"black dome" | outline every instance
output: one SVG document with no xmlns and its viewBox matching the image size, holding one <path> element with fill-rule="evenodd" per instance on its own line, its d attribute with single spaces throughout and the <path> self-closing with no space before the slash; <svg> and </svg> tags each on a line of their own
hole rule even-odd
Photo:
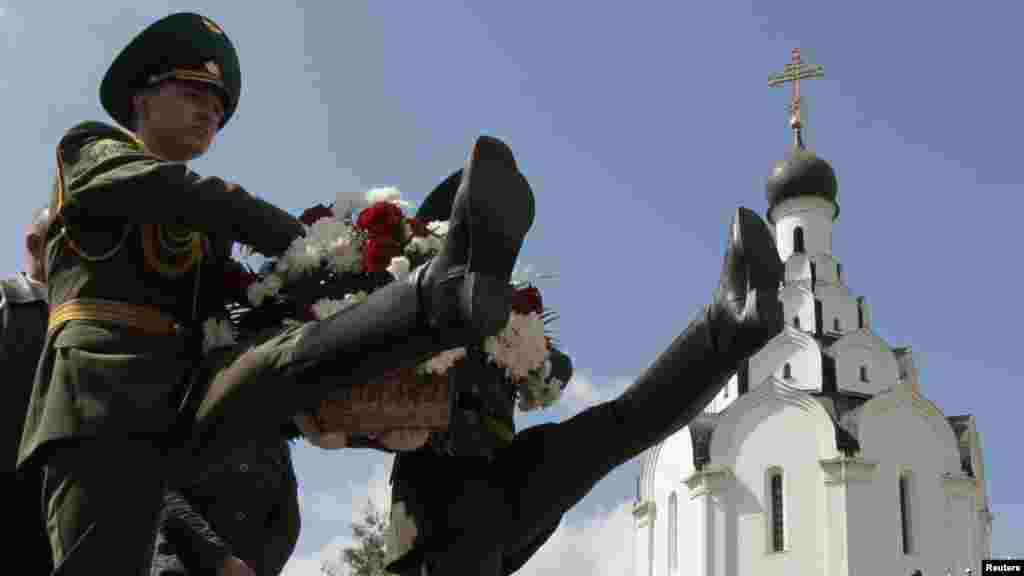
<svg viewBox="0 0 1024 576">
<path fill-rule="evenodd" d="M 829 163 L 803 148 L 795 147 L 787 159 L 778 163 L 766 183 L 766 193 L 769 204 L 769 211 L 787 199 L 803 196 L 816 196 L 832 202 L 836 207 L 835 216 L 838 216 L 839 208 L 837 199 L 838 185 L 836 176 Z"/>
</svg>

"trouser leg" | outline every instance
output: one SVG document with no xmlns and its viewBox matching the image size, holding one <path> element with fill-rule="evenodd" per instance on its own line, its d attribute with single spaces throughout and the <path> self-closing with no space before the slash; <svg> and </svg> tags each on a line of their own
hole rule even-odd
<svg viewBox="0 0 1024 576">
<path fill-rule="evenodd" d="M 43 490 L 47 521 L 55 568 L 54 574 L 61 576 L 91 576 L 97 574 L 107 574 L 149 576 L 157 525 L 164 487 L 161 453 L 154 445 L 146 442 L 101 442 L 94 440 L 87 443 L 58 451 L 46 465 Z"/>
<path fill-rule="evenodd" d="M 36 467 L 15 473 L 14 493 L 10 495 L 12 511 L 10 520 L 13 534 L 7 544 L 11 550 L 17 550 L 21 570 L 26 574 L 49 574 L 52 570 L 52 552 L 44 521 L 41 504 L 42 486 L 42 471 Z"/>
</svg>

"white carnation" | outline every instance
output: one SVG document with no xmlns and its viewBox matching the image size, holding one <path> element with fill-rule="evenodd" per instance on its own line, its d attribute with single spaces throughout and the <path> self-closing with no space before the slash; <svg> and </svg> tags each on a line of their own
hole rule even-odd
<svg viewBox="0 0 1024 576">
<path fill-rule="evenodd" d="M 366 194 L 366 200 L 369 205 L 379 202 L 389 202 L 397 205 L 403 208 L 408 208 L 411 204 L 401 199 L 398 188 L 393 187 L 371 188 Z"/>
<path fill-rule="evenodd" d="M 392 258 L 387 270 L 390 273 L 394 276 L 396 280 L 402 280 L 409 274 L 411 265 L 410 261 L 406 258 L 402 256 Z"/>
<path fill-rule="evenodd" d="M 327 255 L 331 269 L 338 273 L 358 273 L 362 271 L 362 256 L 361 247 L 355 236 L 351 234 L 347 234 L 335 239 L 329 248 Z"/>
<path fill-rule="evenodd" d="M 428 230 L 435 236 L 446 237 L 449 232 L 449 221 L 430 221 L 426 226 Z"/>
<path fill-rule="evenodd" d="M 490 337 L 485 341 L 484 347 L 493 362 L 505 368 L 507 376 L 515 381 L 527 378 L 531 371 L 542 369 L 548 352 L 544 329 L 544 324 L 539 314 L 534 312 L 524 315 L 512 312 L 504 330 L 496 336 Z"/>
</svg>

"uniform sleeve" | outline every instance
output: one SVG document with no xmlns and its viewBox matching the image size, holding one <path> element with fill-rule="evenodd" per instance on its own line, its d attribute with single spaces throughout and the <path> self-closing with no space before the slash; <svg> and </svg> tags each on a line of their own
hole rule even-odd
<svg viewBox="0 0 1024 576">
<path fill-rule="evenodd" d="M 165 494 L 160 527 L 169 543 L 182 552 L 181 556 L 186 562 L 200 566 L 203 573 L 216 574 L 231 552 L 230 545 L 217 534 L 203 517 L 194 510 L 182 493 L 169 489 Z"/>
<path fill-rule="evenodd" d="M 293 466 L 289 455 L 286 459 L 287 479 L 282 484 L 281 493 L 278 498 L 279 503 L 272 518 L 268 523 L 268 529 L 272 534 L 270 542 L 264 548 L 264 556 L 263 569 L 267 574 L 279 574 L 294 551 L 298 540 L 301 528 L 301 516 L 298 498 L 298 488 Z"/>
<path fill-rule="evenodd" d="M 285 211 L 217 177 L 200 178 L 183 163 L 168 162 L 148 154 L 136 143 L 110 129 L 106 131 L 94 129 L 72 131 L 63 139 L 59 148 L 65 183 L 60 214 L 68 224 L 82 218 L 153 224 L 179 224 L 212 235 L 219 235 L 251 246 L 265 255 L 281 254 L 294 239 L 304 235 L 304 227 L 297 219 Z"/>
</svg>

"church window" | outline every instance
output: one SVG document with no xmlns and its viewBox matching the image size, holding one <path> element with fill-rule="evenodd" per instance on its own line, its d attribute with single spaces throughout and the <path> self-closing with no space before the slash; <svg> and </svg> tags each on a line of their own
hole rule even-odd
<svg viewBox="0 0 1024 576">
<path fill-rule="evenodd" d="M 799 316 L 794 316 L 793 321 L 794 326 L 796 329 L 800 329 L 800 320 Z"/>
<path fill-rule="evenodd" d="M 802 227 L 797 226 L 794 230 L 794 247 L 793 251 L 796 253 L 805 253 L 804 236 L 804 232 Z"/>
<path fill-rule="evenodd" d="M 863 304 L 858 304 L 858 328 L 863 330 L 864 326 L 864 315 Z"/>
<path fill-rule="evenodd" d="M 816 284 L 816 262 L 810 262 L 809 264 L 811 279 L 812 289 Z"/>
<path fill-rule="evenodd" d="M 781 471 L 776 471 L 771 472 L 770 481 L 771 505 L 771 532 L 772 536 L 771 547 L 771 551 L 776 552 L 780 552 L 784 551 L 785 542 L 784 535 L 784 505 L 782 477 Z"/>
<path fill-rule="evenodd" d="M 911 496 L 910 475 L 906 473 L 900 475 L 899 482 L 900 512 L 901 520 L 902 548 L 904 554 L 912 554 L 914 550 L 913 534 L 911 516 Z"/>
<path fill-rule="evenodd" d="M 838 332 L 841 331 L 841 326 L 839 317 L 834 317 L 834 321 L 833 326 L 834 330 Z"/>
<path fill-rule="evenodd" d="M 791 364 L 787 362 L 784 366 L 783 373 L 783 378 L 787 380 L 791 380 L 792 379 L 792 375 Z"/>
<path fill-rule="evenodd" d="M 842 264 L 837 262 L 836 265 L 837 275 L 837 277 L 840 281 L 842 278 Z"/>
<path fill-rule="evenodd" d="M 866 365 L 860 365 L 860 382 L 869 382 L 868 369 Z"/>
<path fill-rule="evenodd" d="M 668 521 L 668 566 L 670 574 L 678 572 L 679 561 L 678 554 L 678 533 L 677 529 L 678 517 L 678 510 L 677 495 L 674 490 L 669 497 L 669 501 L 668 512 L 669 516 Z"/>
</svg>

